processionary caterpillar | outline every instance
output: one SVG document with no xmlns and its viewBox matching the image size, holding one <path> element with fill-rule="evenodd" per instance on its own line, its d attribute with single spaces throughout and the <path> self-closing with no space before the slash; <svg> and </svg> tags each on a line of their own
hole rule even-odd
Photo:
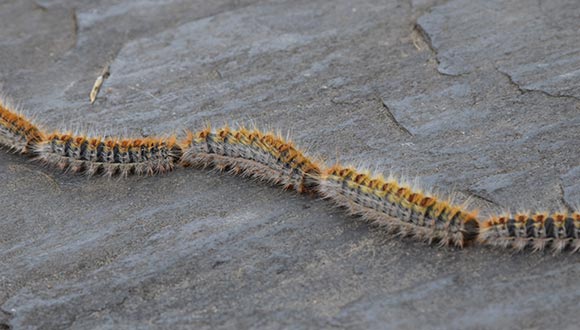
<svg viewBox="0 0 580 330">
<path fill-rule="evenodd" d="M 31 146 L 43 140 L 43 135 L 41 131 L 26 118 L 22 115 L 18 113 L 4 100 L 0 98 L 0 144 L 14 151 L 22 153 L 27 153 Z"/>
<path fill-rule="evenodd" d="M 99 173 L 109 176 L 118 174 L 124 176 L 131 174 L 145 174 L 150 175 L 167 172 L 173 169 L 175 162 L 181 157 L 181 150 L 174 137 L 167 139 L 152 138 L 132 139 L 89 137 L 64 133 L 53 133 L 35 144 L 33 150 L 39 160 L 48 165 L 56 167 L 62 170 L 76 173 L 80 172 L 92 175 Z"/>
<path fill-rule="evenodd" d="M 442 245 L 452 244 L 462 247 L 466 241 L 472 240 L 477 234 L 479 226 L 475 212 L 466 212 L 463 208 L 427 195 L 403 185 L 393 179 L 386 180 L 381 176 L 371 177 L 368 172 L 361 172 L 352 167 L 343 167 L 339 165 L 335 165 L 326 170 L 320 178 L 320 193 L 327 198 L 370 221 L 378 225 L 384 226 L 390 231 L 402 236 L 413 236 L 421 240 L 430 242 L 437 241 Z"/>
<path fill-rule="evenodd" d="M 290 142 L 285 140 L 278 134 L 264 133 L 256 129 L 250 130 L 242 127 L 238 129 L 231 129 L 226 126 L 213 132 L 209 127 L 199 132 L 189 132 L 182 146 L 183 152 L 181 163 L 185 165 L 192 165 L 204 167 L 212 166 L 220 170 L 228 170 L 233 173 L 256 178 L 281 185 L 285 188 L 294 189 L 299 192 L 305 192 L 310 191 L 317 186 L 317 179 L 320 173 L 319 165 L 308 158 Z"/>
<path fill-rule="evenodd" d="M 0 145 L 21 153 L 30 155 L 48 165 L 73 173 L 116 175 L 125 176 L 131 174 L 155 174 L 170 171 L 177 165 L 187 166 L 210 167 L 267 181 L 301 193 L 310 193 L 326 198 L 356 214 L 401 236 L 412 236 L 420 240 L 461 247 L 470 242 L 520 250 L 529 247 L 536 251 L 551 246 L 556 253 L 568 247 L 574 252 L 580 251 L 580 212 L 544 213 L 506 215 L 479 220 L 476 213 L 437 196 L 424 193 L 403 184 L 393 178 L 386 179 L 355 168 L 336 165 L 329 167 L 308 157 L 291 142 L 277 134 L 241 127 L 235 130 L 226 126 L 216 130 L 206 128 L 197 132 L 188 132 L 182 141 L 175 137 L 165 138 L 143 138 L 139 139 L 90 137 L 58 132 L 47 134 L 33 124 L 27 118 L 13 110 L 5 101 L 0 100 Z"/>
<path fill-rule="evenodd" d="M 556 253 L 568 247 L 574 252 L 580 250 L 580 213 L 576 212 L 563 212 L 551 214 L 545 213 L 523 214 L 509 214 L 497 217 L 492 217 L 482 222 L 478 240 L 483 243 L 503 247 L 511 247 L 517 250 L 522 250 L 527 247 L 531 247 L 535 251 L 542 250 L 547 246 L 551 246 Z"/>
</svg>

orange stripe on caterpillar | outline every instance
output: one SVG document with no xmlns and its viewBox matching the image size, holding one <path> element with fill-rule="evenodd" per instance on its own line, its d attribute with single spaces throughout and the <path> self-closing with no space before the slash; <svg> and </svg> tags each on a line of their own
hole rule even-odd
<svg viewBox="0 0 580 330">
<path fill-rule="evenodd" d="M 546 246 L 551 246 L 554 252 L 559 252 L 569 247 L 573 252 L 580 251 L 580 212 L 575 212 L 571 213 L 564 212 L 550 214 L 546 213 L 518 214 L 506 214 L 502 216 L 492 217 L 482 222 L 478 240 L 482 243 L 496 246 L 513 248 L 517 250 L 522 250 L 529 247 L 536 251 L 544 250 Z"/>
<path fill-rule="evenodd" d="M 325 197 L 370 221 L 402 236 L 410 235 L 430 243 L 436 241 L 443 245 L 453 244 L 462 247 L 466 242 L 474 239 L 477 234 L 479 225 L 475 213 L 466 212 L 462 207 L 440 200 L 433 196 L 428 196 L 400 184 L 394 180 L 385 180 L 381 176 L 373 177 L 366 173 L 357 172 L 354 168 L 335 165 L 321 174 L 319 191 Z"/>
<path fill-rule="evenodd" d="M 132 139 L 126 139 L 91 137 L 61 133 L 55 133 L 50 135 L 43 141 L 36 146 L 34 151 L 40 161 L 48 165 L 59 168 L 64 171 L 76 173 L 81 172 L 90 175 L 101 174 L 110 176 L 118 174 L 124 176 L 131 174 L 144 174 L 151 175 L 171 171 L 181 155 L 181 150 L 175 138 L 162 139 L 156 138 Z"/>
<path fill-rule="evenodd" d="M 14 110 L 4 101 L 0 98 L 0 144 L 17 152 L 24 153 L 28 153 L 33 145 L 43 140 L 43 133 L 25 117 Z"/>
<path fill-rule="evenodd" d="M 181 163 L 186 166 L 190 165 L 204 167 L 213 167 L 219 170 L 227 170 L 231 173 L 254 177 L 263 180 L 282 185 L 288 189 L 294 189 L 299 192 L 313 191 L 317 184 L 317 178 L 320 172 L 319 166 L 313 161 L 308 158 L 290 142 L 285 140 L 281 136 L 270 133 L 264 133 L 256 129 L 250 130 L 242 127 L 238 129 L 231 129 L 227 126 L 214 131 L 208 128 L 196 133 L 188 132 L 188 136 L 182 144 L 183 154 Z"/>
</svg>

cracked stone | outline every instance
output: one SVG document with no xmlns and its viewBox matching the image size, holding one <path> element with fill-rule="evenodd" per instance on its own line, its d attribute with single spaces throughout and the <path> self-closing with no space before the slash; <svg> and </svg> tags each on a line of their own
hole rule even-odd
<svg viewBox="0 0 580 330">
<path fill-rule="evenodd" d="M 569 96 L 580 100 L 580 87 L 577 82 L 580 78 L 580 36 L 577 32 L 580 28 L 580 7 L 575 0 L 540 1 L 533 4 L 524 1 L 506 2 L 498 0 L 486 1 L 453 0 L 437 7 L 419 18 L 418 23 L 428 36 L 437 53 L 438 69 L 442 74 L 457 75 L 470 73 L 485 65 L 496 66 L 524 90 L 533 91 L 541 91 L 554 96 Z"/>
</svg>

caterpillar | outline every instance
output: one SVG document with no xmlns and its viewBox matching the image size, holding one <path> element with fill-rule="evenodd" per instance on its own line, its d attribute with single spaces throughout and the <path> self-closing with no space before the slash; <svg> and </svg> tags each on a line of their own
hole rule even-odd
<svg viewBox="0 0 580 330">
<path fill-rule="evenodd" d="M 16 152 L 23 153 L 28 153 L 33 145 L 43 139 L 43 133 L 29 120 L 22 115 L 18 113 L 4 100 L 0 97 L 0 145 L 8 148 Z"/>
<path fill-rule="evenodd" d="M 478 241 L 482 243 L 504 248 L 509 247 L 513 248 L 518 251 L 528 247 L 535 251 L 540 251 L 551 245 L 553 252 L 559 252 L 570 246 L 572 252 L 576 252 L 580 250 L 580 212 L 560 212 L 558 213 L 530 213 L 506 214 L 501 216 L 491 217 L 481 223 L 481 228 L 478 237 Z"/>
<path fill-rule="evenodd" d="M 227 126 L 214 131 L 210 127 L 198 132 L 188 132 L 187 137 L 182 145 L 183 153 L 181 164 L 185 166 L 212 167 L 222 171 L 226 170 L 234 174 L 249 176 L 283 186 L 286 189 L 293 189 L 299 192 L 312 192 L 317 184 L 317 178 L 320 172 L 320 166 L 314 161 L 308 158 L 289 141 L 284 140 L 279 134 L 264 133 L 256 129 L 251 130 L 243 127 L 231 129 Z"/>
<path fill-rule="evenodd" d="M 107 176 L 135 174 L 139 175 L 144 174 L 151 175 L 171 171 L 181 155 L 181 150 L 174 136 L 167 139 L 154 138 L 132 139 L 89 137 L 58 132 L 49 135 L 41 141 L 34 145 L 34 153 L 37 159 L 47 165 L 56 167 L 66 172 L 79 173 L 85 173 L 90 176 L 100 173 Z"/>
<path fill-rule="evenodd" d="M 412 236 L 422 241 L 462 247 L 469 243 L 513 248 L 518 251 L 528 248 L 536 252 L 551 247 L 556 253 L 568 248 L 574 252 L 580 251 L 580 212 L 506 214 L 479 220 L 477 214 L 466 207 L 410 187 L 396 180 L 338 164 L 329 167 L 308 157 L 290 141 L 277 134 L 241 127 L 234 129 L 227 126 L 214 130 L 209 127 L 196 132 L 188 130 L 184 139 L 179 140 L 174 136 L 167 138 L 154 137 L 138 139 L 106 137 L 95 137 L 57 132 L 48 135 L 0 98 L 0 145 L 23 154 L 28 154 L 45 164 L 71 173 L 102 174 L 107 176 L 137 174 L 151 175 L 171 171 L 176 166 L 209 167 L 239 175 L 252 177 L 273 183 L 300 193 L 308 193 L 328 199 L 371 222 L 384 227 L 399 236 Z"/>
<path fill-rule="evenodd" d="M 441 201 L 436 197 L 427 195 L 403 185 L 393 179 L 386 180 L 381 176 L 371 177 L 368 172 L 360 172 L 352 167 L 344 167 L 340 165 L 334 165 L 322 173 L 319 185 L 320 193 L 340 206 L 346 207 L 351 213 L 357 214 L 375 224 L 386 227 L 390 231 L 402 236 L 410 235 L 424 241 L 432 242 L 437 241 L 442 245 L 452 244 L 461 248 L 468 241 L 472 240 L 476 237 L 479 226 L 475 213 L 465 211 L 462 207 L 454 205 L 447 201 Z"/>
</svg>

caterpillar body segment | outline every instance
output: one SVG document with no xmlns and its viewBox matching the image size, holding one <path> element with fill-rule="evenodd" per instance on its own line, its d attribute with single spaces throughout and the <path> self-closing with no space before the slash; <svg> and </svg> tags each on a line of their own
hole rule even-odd
<svg viewBox="0 0 580 330">
<path fill-rule="evenodd" d="M 32 147 L 37 143 L 43 140 L 44 136 L 40 129 L 33 124 L 27 118 L 13 110 L 11 106 L 0 98 L 0 145 L 4 146 L 19 153 L 29 153 Z"/>
<path fill-rule="evenodd" d="M 35 146 L 34 152 L 39 160 L 48 165 L 56 167 L 67 172 L 84 173 L 90 176 L 97 174 L 102 174 L 108 176 L 118 175 L 125 176 L 129 174 L 150 175 L 171 171 L 181 155 L 181 150 L 175 138 L 162 139 L 158 138 L 131 139 L 88 137 L 81 135 L 76 135 L 65 133 L 54 133 L 49 135 L 41 142 Z"/>
<path fill-rule="evenodd" d="M 188 132 L 187 137 L 182 145 L 183 153 L 181 163 L 186 166 L 212 167 L 222 171 L 226 170 L 234 174 L 253 177 L 283 186 L 287 189 L 293 189 L 299 192 L 313 192 L 316 188 L 320 171 L 319 165 L 307 157 L 290 142 L 277 135 L 270 133 L 264 133 L 256 129 L 251 130 L 245 128 L 231 129 L 227 126 L 214 131 L 208 128 L 198 132 Z"/>
<path fill-rule="evenodd" d="M 481 243 L 504 248 L 510 247 L 516 250 L 522 250 L 526 248 L 530 248 L 535 251 L 541 251 L 550 246 L 554 252 L 559 252 L 569 247 L 573 253 L 580 250 L 580 212 L 562 212 L 560 213 L 530 213 L 508 214 L 496 217 L 492 217 L 482 222 L 478 237 L 478 241 Z"/>
<path fill-rule="evenodd" d="M 367 173 L 359 172 L 354 168 L 335 165 L 323 172 L 320 179 L 319 191 L 325 197 L 346 208 L 351 212 L 359 215 L 373 223 L 385 227 L 390 231 L 402 236 L 413 236 L 421 240 L 430 242 L 438 242 L 442 245 L 454 245 L 462 248 L 466 242 L 474 239 L 477 234 L 479 225 L 475 213 L 466 211 L 461 207 L 412 190 L 408 187 L 400 185 L 396 180 L 385 180 L 382 176 L 372 177 Z"/>
</svg>

